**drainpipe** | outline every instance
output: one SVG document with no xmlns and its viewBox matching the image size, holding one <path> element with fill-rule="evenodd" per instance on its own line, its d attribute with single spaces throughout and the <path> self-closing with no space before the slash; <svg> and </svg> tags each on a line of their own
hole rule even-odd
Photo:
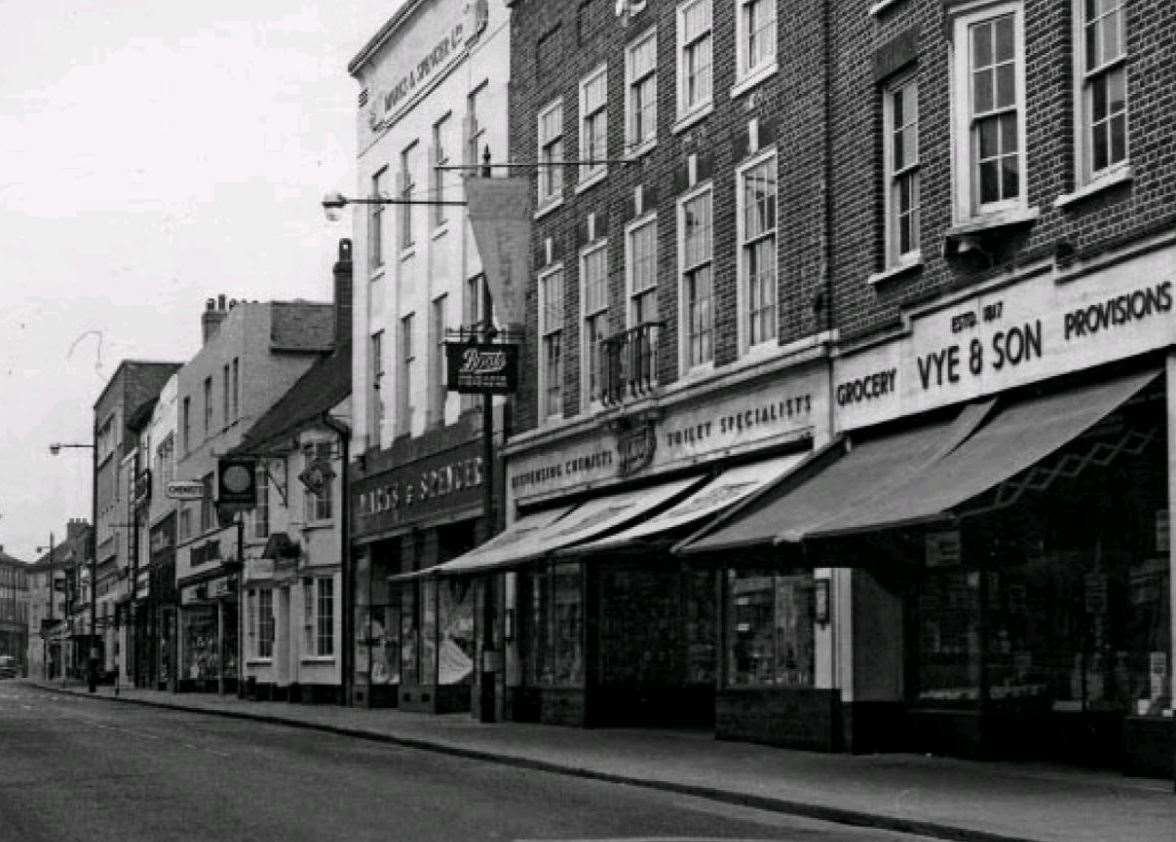
<svg viewBox="0 0 1176 842">
<path fill-rule="evenodd" d="M 342 614 L 340 654 L 340 705 L 350 705 L 353 692 L 353 680 L 354 612 L 353 575 L 350 552 L 350 503 L 349 474 L 350 428 L 332 418 L 328 412 L 324 412 L 322 418 L 324 424 L 338 434 L 341 448 L 341 477 L 340 512 L 339 516 L 341 587 L 342 594 L 341 607 Z"/>
</svg>

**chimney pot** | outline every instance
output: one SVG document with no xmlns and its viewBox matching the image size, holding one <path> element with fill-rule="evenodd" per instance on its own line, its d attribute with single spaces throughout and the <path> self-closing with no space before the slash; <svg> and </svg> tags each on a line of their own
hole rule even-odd
<svg viewBox="0 0 1176 842">
<path fill-rule="evenodd" d="M 218 305 L 218 310 L 222 311 L 226 311 L 226 295 L 222 293 L 218 295 L 217 301 Z"/>
</svg>

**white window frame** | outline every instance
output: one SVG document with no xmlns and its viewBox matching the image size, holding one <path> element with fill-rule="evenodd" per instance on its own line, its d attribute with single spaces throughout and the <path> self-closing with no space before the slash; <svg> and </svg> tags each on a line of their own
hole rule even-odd
<svg viewBox="0 0 1176 842">
<path fill-rule="evenodd" d="M 419 152 L 419 140 L 413 140 L 400 152 L 400 182 L 398 186 L 398 198 L 404 203 L 399 206 L 399 215 L 397 237 L 398 248 L 402 258 L 415 250 L 416 241 L 414 229 L 414 205 L 408 203 L 414 200 L 416 182 L 413 172 L 414 159 Z"/>
<path fill-rule="evenodd" d="M 1018 0 L 1007 2 L 972 4 L 959 11 L 951 22 L 952 133 L 954 197 L 954 217 L 957 224 L 1008 215 L 1013 216 L 1027 211 L 1028 183 L 1026 137 L 1026 96 L 1023 3 Z M 976 172 L 977 154 L 973 147 L 972 118 L 972 90 L 970 26 L 1007 14 L 1013 15 L 1014 31 L 1014 74 L 1019 152 L 1019 194 L 1016 198 L 980 205 Z"/>
<path fill-rule="evenodd" d="M 565 159 L 564 144 L 564 127 L 563 100 L 561 96 L 540 109 L 537 119 L 537 160 L 541 165 L 551 161 L 561 161 Z M 553 207 L 562 201 L 564 191 L 563 178 L 563 167 L 539 166 L 537 176 L 537 206 L 540 211 Z M 560 115 L 558 123 L 559 134 L 547 137 L 543 134 L 544 119 L 558 108 Z M 548 150 L 555 146 L 558 141 L 559 154 L 548 157 Z M 546 193 L 544 188 L 550 188 Z"/>
<path fill-rule="evenodd" d="M 538 355 L 539 419 L 542 423 L 563 417 L 564 393 L 564 379 L 566 375 L 566 337 L 567 333 L 565 319 L 561 317 L 557 326 L 548 324 L 547 280 L 554 275 L 560 275 L 562 285 L 567 283 L 562 262 L 553 264 L 539 273 L 538 278 L 539 351 Z M 560 336 L 561 349 L 560 366 L 560 405 L 557 412 L 552 410 L 548 402 L 548 394 L 546 344 L 547 336 L 558 332 Z"/>
<path fill-rule="evenodd" d="M 413 371 L 415 366 L 417 349 L 415 338 L 415 313 L 408 313 L 400 318 L 397 334 L 397 358 L 396 387 L 397 397 L 395 427 L 397 437 L 412 433 L 414 410 L 412 389 Z"/>
<path fill-rule="evenodd" d="M 779 308 L 779 248 L 780 242 L 779 165 L 775 145 L 761 151 L 737 167 L 735 175 L 737 256 L 736 264 L 738 320 L 738 340 L 741 354 L 760 353 L 778 346 L 780 313 Z M 771 161 L 776 175 L 775 225 L 771 236 L 775 242 L 772 251 L 773 263 L 773 302 L 771 306 L 774 314 L 771 334 L 751 343 L 750 316 L 749 309 L 750 297 L 745 274 L 748 264 L 745 254 L 745 202 L 743 179 L 749 171 Z M 765 239 L 769 234 L 761 233 L 756 240 Z M 713 273 L 712 269 L 712 302 L 713 298 Z M 712 203 L 712 232 L 713 228 L 713 207 Z M 712 262 L 713 258 L 713 237 L 712 233 Z"/>
<path fill-rule="evenodd" d="M 657 141 L 658 102 L 657 91 L 658 64 L 657 49 L 657 27 L 651 27 L 628 44 L 625 51 L 625 99 L 624 103 L 625 115 L 625 157 L 638 157 L 653 148 Z M 652 79 L 653 89 L 650 118 L 652 133 L 646 133 L 639 137 L 635 136 L 634 106 L 635 91 Z M 639 78 L 634 78 L 634 54 L 637 49 L 645 46 L 652 40 L 654 58 L 653 67 Z"/>
<path fill-rule="evenodd" d="M 367 231 L 368 245 L 368 264 L 369 275 L 381 271 L 385 265 L 384 250 L 384 219 L 385 205 L 378 203 L 374 203 L 369 206 Z M 382 182 L 387 176 L 388 168 L 386 164 L 378 169 L 371 177 L 371 189 L 370 196 L 377 199 L 383 197 Z"/>
<path fill-rule="evenodd" d="M 635 288 L 635 272 L 634 235 L 642 229 L 653 225 L 654 230 L 652 264 L 653 263 L 654 282 L 652 288 L 654 298 L 656 302 L 658 281 L 658 250 L 657 217 L 656 211 L 651 211 L 628 223 L 625 228 L 625 264 L 626 306 L 625 310 L 626 326 L 631 329 L 638 326 L 634 303 L 637 296 L 649 293 L 651 289 L 645 289 L 638 292 Z"/>
<path fill-rule="evenodd" d="M 1130 104 L 1127 87 L 1129 63 L 1127 48 L 1127 0 L 1121 0 L 1118 10 L 1119 20 L 1119 52 L 1114 58 L 1088 71 L 1085 4 L 1084 0 L 1073 0 L 1073 41 L 1075 158 L 1076 172 L 1075 185 L 1080 188 L 1117 181 L 1130 169 Z M 1124 156 L 1122 160 L 1108 163 L 1106 167 L 1096 171 L 1093 167 L 1093 144 L 1091 136 L 1092 96 L 1091 81 L 1120 70 L 1124 75 Z"/>
<path fill-rule="evenodd" d="M 778 71 L 778 30 L 779 24 L 776 0 L 733 0 L 735 8 L 736 82 L 731 92 L 732 96 L 737 96 Z M 751 8 L 759 3 L 765 4 L 772 14 L 770 55 L 766 53 L 756 65 L 749 62 L 748 50 L 749 32 L 748 21 Z"/>
<path fill-rule="evenodd" d="M 334 580 L 332 576 L 316 577 L 314 592 L 314 635 L 315 643 L 313 655 L 322 658 L 333 658 L 335 654 L 335 634 L 334 623 L 337 613 L 336 608 Z M 322 610 L 325 604 L 330 606 L 329 616 Z M 325 586 L 329 586 L 328 598 L 324 599 Z"/>
<path fill-rule="evenodd" d="M 884 257 L 885 269 L 894 269 L 921 263 L 921 252 L 919 244 L 921 228 L 921 186 L 919 146 L 919 129 L 920 113 L 918 109 L 918 81 L 916 73 L 907 73 L 888 82 L 883 90 L 883 164 L 884 234 L 885 240 Z M 907 92 L 913 88 L 915 92 L 916 112 L 914 123 L 915 147 L 913 161 L 899 171 L 894 168 L 894 139 L 895 129 L 893 96 L 901 90 L 904 94 L 905 104 Z M 898 221 L 894 206 L 896 180 L 912 174 L 915 187 L 914 211 L 915 223 L 914 228 L 913 247 L 904 253 L 900 250 Z"/>
<path fill-rule="evenodd" d="M 258 596 L 257 611 L 258 624 L 257 647 L 257 655 L 259 660 L 272 660 L 276 634 L 276 622 L 273 611 L 273 590 L 268 588 L 262 588 L 257 591 Z M 268 594 L 268 613 L 264 609 L 262 595 Z M 268 635 L 262 633 L 268 631 Z"/>
<path fill-rule="evenodd" d="M 680 128 L 707 113 L 713 108 L 714 88 L 714 33 L 713 0 L 685 0 L 676 8 L 676 47 L 675 51 L 676 79 L 676 129 Z M 708 94 L 691 105 L 687 101 L 685 62 L 686 50 L 689 45 L 685 39 L 685 26 L 684 19 L 687 11 L 701 4 L 706 4 L 710 11 L 710 25 L 704 36 L 699 34 L 690 44 L 698 43 L 706 38 L 710 78 Z"/>
<path fill-rule="evenodd" d="M 709 179 L 678 198 L 677 205 L 677 224 L 676 229 L 679 314 L 679 371 L 687 375 L 714 370 L 715 332 L 715 303 L 714 198 L 713 184 Z M 709 359 L 695 363 L 691 362 L 690 347 L 691 343 L 689 303 L 686 296 L 687 287 L 686 278 L 688 269 L 686 265 L 685 218 L 686 205 L 704 194 L 709 194 L 711 202 L 710 241 L 710 267 L 711 271 L 710 318 L 711 350 Z"/>
<path fill-rule="evenodd" d="M 431 187 L 430 199 L 439 203 L 430 208 L 431 226 L 435 234 L 445 227 L 448 221 L 447 206 L 441 203 L 445 201 L 446 186 L 445 181 L 447 171 L 436 167 L 448 165 L 450 161 L 450 154 L 447 141 L 453 121 L 453 113 L 449 110 L 433 124 L 429 180 Z"/>
<path fill-rule="evenodd" d="M 579 121 L 579 160 L 584 161 L 594 160 L 601 161 L 608 159 L 608 74 L 607 63 L 601 63 L 581 80 L 578 87 Z M 577 193 L 597 183 L 607 175 L 607 164 L 582 164 L 579 169 Z M 602 79 L 605 93 L 603 102 L 589 113 L 587 98 L 588 87 Z M 591 144 L 592 137 L 591 122 L 597 119 L 603 120 L 603 148 L 594 149 Z"/>
<path fill-rule="evenodd" d="M 322 493 L 316 493 L 304 487 L 304 515 L 308 524 L 329 522 L 334 516 L 334 476 L 324 484 Z M 316 461 L 325 461 L 333 465 L 333 443 L 328 440 L 321 440 L 303 443 L 303 466 L 306 470 Z"/>
<path fill-rule="evenodd" d="M 601 405 L 600 396 L 592 394 L 591 385 L 593 377 L 592 369 L 594 360 L 591 350 L 587 327 L 588 318 L 602 317 L 607 326 L 609 309 L 608 294 L 608 238 L 601 238 L 582 248 L 579 254 L 580 312 L 580 375 L 581 412 L 592 409 Z M 599 251 L 604 253 L 604 306 L 589 310 L 586 266 L 589 257 L 596 255 Z M 599 379 L 599 357 L 595 357 L 597 364 L 595 375 Z"/>
</svg>

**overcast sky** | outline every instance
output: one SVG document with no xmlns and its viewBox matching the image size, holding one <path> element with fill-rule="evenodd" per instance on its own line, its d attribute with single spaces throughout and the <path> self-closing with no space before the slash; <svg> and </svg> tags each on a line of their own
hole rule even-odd
<svg viewBox="0 0 1176 842">
<path fill-rule="evenodd" d="M 0 319 L 0 540 L 5 552 L 27 561 L 72 516 L 90 517 L 89 451 L 75 450 L 49 455 L 50 441 L 89 442 L 93 403 L 122 358 L 185 361 L 199 348 L 199 314 L 206 298 L 222 292 L 233 298 L 330 300 L 335 242 L 350 233 L 346 223 L 326 224 L 318 202 L 327 190 L 353 191 L 357 84 L 346 73 L 346 63 L 395 10 L 400 0 L 205 0 L 199 3 L 163 3 L 134 0 L 0 0 Z"/>
</svg>

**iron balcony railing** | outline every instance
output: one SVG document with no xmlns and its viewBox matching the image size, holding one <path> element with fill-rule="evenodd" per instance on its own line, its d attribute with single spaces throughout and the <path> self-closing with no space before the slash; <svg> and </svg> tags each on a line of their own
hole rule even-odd
<svg viewBox="0 0 1176 842">
<path fill-rule="evenodd" d="M 658 341 L 663 322 L 646 322 L 602 340 L 599 355 L 601 399 L 602 404 L 610 406 L 648 395 L 656 388 L 658 380 Z"/>
</svg>

